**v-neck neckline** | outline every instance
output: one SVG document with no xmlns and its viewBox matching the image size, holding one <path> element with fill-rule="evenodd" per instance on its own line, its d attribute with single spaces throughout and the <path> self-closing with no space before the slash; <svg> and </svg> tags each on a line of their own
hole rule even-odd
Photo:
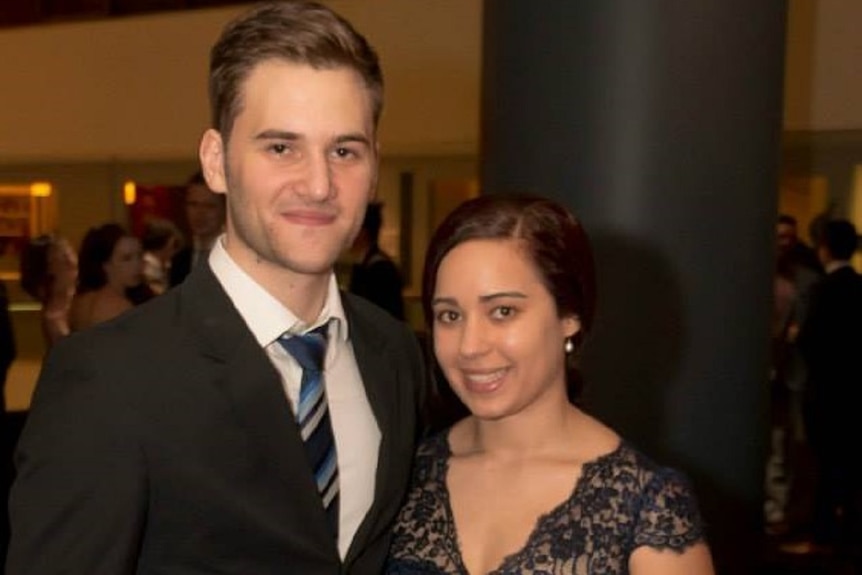
<svg viewBox="0 0 862 575">
<path fill-rule="evenodd" d="M 447 479 L 451 458 L 453 454 L 449 441 L 448 432 L 442 434 L 442 446 L 444 451 L 438 479 L 442 484 L 443 507 L 449 531 L 448 536 L 452 542 L 453 558 L 460 575 L 504 575 L 507 567 L 519 564 L 526 552 L 532 548 L 534 541 L 542 532 L 543 525 L 567 510 L 571 503 L 579 499 L 580 493 L 601 468 L 604 463 L 621 452 L 625 444 L 624 440 L 620 439 L 615 448 L 582 464 L 580 472 L 569 494 L 565 499 L 537 518 L 523 546 L 509 554 L 505 555 L 499 565 L 484 574 L 473 574 L 468 571 L 464 562 L 462 552 L 462 547 L 451 503 L 450 493 L 448 488 Z"/>
</svg>

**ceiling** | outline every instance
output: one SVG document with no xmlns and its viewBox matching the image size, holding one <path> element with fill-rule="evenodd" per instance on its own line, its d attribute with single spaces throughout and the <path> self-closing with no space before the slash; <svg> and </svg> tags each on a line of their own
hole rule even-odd
<svg viewBox="0 0 862 575">
<path fill-rule="evenodd" d="M 91 20 L 145 13 L 180 10 L 248 3 L 241 0 L 10 0 L 0 1 L 0 28 L 34 25 L 74 20 Z"/>
</svg>

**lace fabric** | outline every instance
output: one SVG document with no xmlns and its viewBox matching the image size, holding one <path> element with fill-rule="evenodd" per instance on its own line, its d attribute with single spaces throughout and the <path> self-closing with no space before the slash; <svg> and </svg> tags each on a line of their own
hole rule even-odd
<svg viewBox="0 0 862 575">
<path fill-rule="evenodd" d="M 684 477 L 674 470 L 658 466 L 624 441 L 617 449 L 586 464 L 569 498 L 539 518 L 524 548 L 506 557 L 501 565 L 489 573 L 495 575 L 571 575 L 628 574 L 628 557 L 640 546 L 681 551 L 703 539 L 702 525 L 693 492 Z M 448 430 L 425 441 L 417 451 L 413 483 L 396 525 L 386 573 L 390 575 L 468 575 L 460 554 L 445 478 L 451 453 L 447 439 Z"/>
</svg>

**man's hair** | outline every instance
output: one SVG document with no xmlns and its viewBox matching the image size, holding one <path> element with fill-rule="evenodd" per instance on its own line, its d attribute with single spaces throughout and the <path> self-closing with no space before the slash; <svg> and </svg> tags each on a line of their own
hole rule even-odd
<svg viewBox="0 0 862 575">
<path fill-rule="evenodd" d="M 233 124 L 242 107 L 241 86 L 255 66 L 267 60 L 283 60 L 320 69 L 348 68 L 356 71 L 365 82 L 371 97 L 373 118 L 376 127 L 382 110 L 383 100 L 383 78 L 377 54 L 364 37 L 357 32 L 349 22 L 328 8 L 308 0 L 285 0 L 262 4 L 242 15 L 227 25 L 210 53 L 209 91 L 212 125 L 227 142 Z"/>
<path fill-rule="evenodd" d="M 797 226 L 797 222 L 796 218 L 790 215 L 786 214 L 780 214 L 777 223 L 782 224 L 789 225 L 795 227 Z"/>
<path fill-rule="evenodd" d="M 849 260 L 857 249 L 858 243 L 858 238 L 855 226 L 848 220 L 841 219 L 829 221 L 823 227 L 821 239 L 823 244 L 826 248 L 833 258 L 840 260 Z"/>
</svg>

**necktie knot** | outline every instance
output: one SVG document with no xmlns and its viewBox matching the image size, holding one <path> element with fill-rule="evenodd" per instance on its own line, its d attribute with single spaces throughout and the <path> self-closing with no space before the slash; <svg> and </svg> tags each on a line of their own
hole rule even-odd
<svg viewBox="0 0 862 575">
<path fill-rule="evenodd" d="M 326 325 L 317 328 L 305 334 L 292 336 L 288 335 L 283 336 L 278 340 L 282 346 L 287 352 L 291 354 L 303 370 L 309 370 L 319 372 L 323 371 L 323 366 L 326 350 L 327 341 L 326 336 Z"/>
</svg>

